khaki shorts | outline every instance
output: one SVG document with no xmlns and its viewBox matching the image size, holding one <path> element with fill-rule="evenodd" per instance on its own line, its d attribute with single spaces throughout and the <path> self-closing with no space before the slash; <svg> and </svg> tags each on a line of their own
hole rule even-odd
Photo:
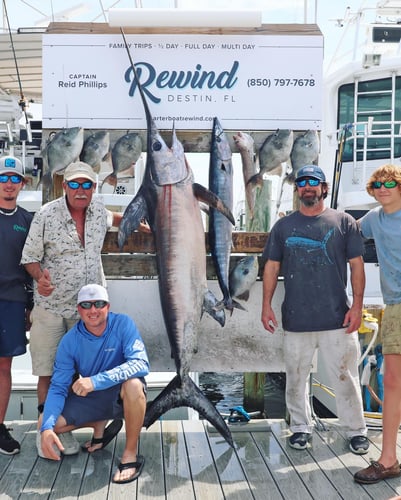
<svg viewBox="0 0 401 500">
<path fill-rule="evenodd" d="M 385 307 L 381 324 L 382 348 L 383 354 L 401 354 L 401 304 L 392 304 Z"/>
<path fill-rule="evenodd" d="M 29 344 L 32 361 L 32 374 L 38 376 L 51 376 L 53 372 L 53 368 L 57 347 L 61 339 L 66 332 L 75 325 L 78 319 L 67 319 L 48 311 L 39 306 L 35 305 L 32 311 L 31 316 L 32 325 L 30 332 L 30 340 Z"/>
</svg>

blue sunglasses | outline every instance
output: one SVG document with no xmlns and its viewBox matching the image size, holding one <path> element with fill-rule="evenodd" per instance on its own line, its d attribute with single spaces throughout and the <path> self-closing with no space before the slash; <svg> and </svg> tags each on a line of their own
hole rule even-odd
<svg viewBox="0 0 401 500">
<path fill-rule="evenodd" d="M 298 187 L 305 187 L 308 182 L 308 184 L 309 186 L 314 187 L 318 186 L 320 184 L 320 180 L 311 178 L 309 179 L 303 179 L 296 181 L 297 188 Z"/>
<path fill-rule="evenodd" d="M 17 184 L 21 183 L 23 179 L 18 175 L 9 175 L 3 174 L 1 175 L 0 176 L 0 183 L 7 183 L 10 179 L 13 184 Z"/>
<path fill-rule="evenodd" d="M 91 189 L 93 185 L 93 182 L 91 181 L 85 181 L 81 183 L 80 183 L 76 181 L 68 181 L 67 184 L 70 189 L 76 190 L 80 187 L 81 187 L 85 190 Z"/>
</svg>

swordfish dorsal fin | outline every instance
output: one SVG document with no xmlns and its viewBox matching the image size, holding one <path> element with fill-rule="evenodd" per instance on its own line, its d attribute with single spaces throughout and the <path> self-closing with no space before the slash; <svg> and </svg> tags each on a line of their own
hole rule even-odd
<svg viewBox="0 0 401 500">
<path fill-rule="evenodd" d="M 196 198 L 200 201 L 211 207 L 216 209 L 226 216 L 231 223 L 235 226 L 235 221 L 232 213 L 229 207 L 227 207 L 221 199 L 209 190 L 203 186 L 197 183 L 193 183 L 193 191 Z"/>
</svg>

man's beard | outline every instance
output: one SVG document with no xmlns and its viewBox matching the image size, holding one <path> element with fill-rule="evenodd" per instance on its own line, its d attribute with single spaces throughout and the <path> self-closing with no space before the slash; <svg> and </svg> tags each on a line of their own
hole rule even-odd
<svg viewBox="0 0 401 500">
<path fill-rule="evenodd" d="M 300 201 L 304 206 L 308 207 L 312 207 L 318 204 L 323 197 L 323 193 L 321 193 L 320 196 L 316 195 L 313 197 L 300 197 Z"/>
</svg>

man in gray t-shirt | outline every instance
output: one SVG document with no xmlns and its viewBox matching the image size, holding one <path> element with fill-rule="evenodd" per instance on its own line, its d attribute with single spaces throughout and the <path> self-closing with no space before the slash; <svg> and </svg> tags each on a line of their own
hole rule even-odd
<svg viewBox="0 0 401 500">
<path fill-rule="evenodd" d="M 335 392 L 338 418 L 347 435 L 351 452 L 358 454 L 367 453 L 369 445 L 364 417 L 358 370 L 359 344 L 357 331 L 361 322 L 365 280 L 363 258 L 363 242 L 356 222 L 351 216 L 325 207 L 324 202 L 329 189 L 323 172 L 317 165 L 308 165 L 299 170 L 295 183 L 301 209 L 279 220 L 272 229 L 264 253 L 266 261 L 263 279 L 263 289 L 262 322 L 265 329 L 273 334 L 278 324 L 271 304 L 279 274 L 283 276 L 285 292 L 282 308 L 282 318 L 284 333 L 284 350 L 286 370 L 286 403 L 291 419 L 290 428 L 293 433 L 289 440 L 290 446 L 297 449 L 306 449 L 313 428 L 309 398 L 309 379 L 314 353 L 318 347 Z M 353 300 L 351 305 L 346 294 L 347 276 L 347 261 L 350 265 Z"/>
</svg>

